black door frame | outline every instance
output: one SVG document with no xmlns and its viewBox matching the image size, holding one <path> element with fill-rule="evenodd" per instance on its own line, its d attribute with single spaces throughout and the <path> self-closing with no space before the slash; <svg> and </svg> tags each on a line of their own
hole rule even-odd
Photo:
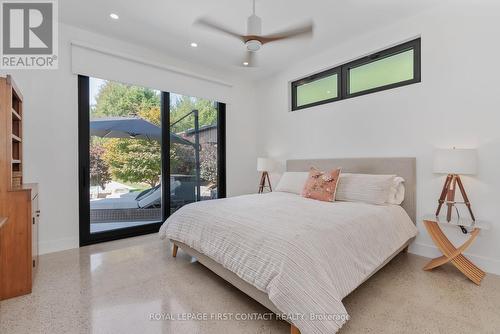
<svg viewBox="0 0 500 334">
<path fill-rule="evenodd" d="M 79 227 L 80 247 L 87 245 L 103 242 L 158 232 L 163 222 L 170 215 L 170 161 L 169 157 L 170 151 L 170 92 L 161 92 L 161 103 L 162 155 L 162 221 L 154 223 L 113 230 L 94 233 L 90 233 L 90 191 L 89 169 L 90 157 L 89 150 L 90 132 L 89 128 L 90 116 L 90 82 L 88 76 L 78 75 L 78 135 L 79 185 Z M 217 103 L 218 137 L 217 141 L 218 167 L 218 198 L 226 198 L 226 162 L 225 151 L 226 137 L 225 133 L 226 105 L 222 103 Z"/>
</svg>

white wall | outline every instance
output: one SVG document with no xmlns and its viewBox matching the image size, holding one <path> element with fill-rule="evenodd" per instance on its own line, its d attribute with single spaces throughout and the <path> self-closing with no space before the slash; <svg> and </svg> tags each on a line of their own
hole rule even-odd
<svg viewBox="0 0 500 334">
<path fill-rule="evenodd" d="M 397 22 L 385 29 L 352 39 L 348 43 L 332 46 L 327 52 L 310 57 L 288 70 L 260 81 L 257 92 L 260 108 L 259 153 L 281 159 L 382 156 L 417 156 L 418 200 L 418 216 L 434 212 L 444 177 L 432 174 L 432 153 L 434 147 L 477 147 L 479 156 L 479 174 L 463 179 L 477 217 L 492 221 L 493 230 L 483 232 L 468 252 L 473 260 L 488 271 L 500 273 L 500 223 L 497 218 L 500 195 L 499 189 L 500 141 L 500 99 L 498 77 L 500 70 L 500 47 L 497 42 L 500 29 L 500 5 L 493 1 L 476 1 L 452 2 L 407 20 Z M 289 100 L 288 83 L 293 80 L 420 35 L 422 39 L 422 83 L 289 113 Z M 412 252 L 427 256 L 440 255 L 419 222 L 419 235 L 411 248 Z M 457 242 L 465 240 L 458 229 L 452 229 L 447 232 Z"/>
<path fill-rule="evenodd" d="M 40 189 L 40 208 L 42 212 L 39 231 L 40 251 L 44 253 L 77 247 L 79 243 L 78 190 L 78 147 L 77 76 L 71 72 L 70 42 L 74 40 L 88 43 L 145 59 L 209 77 L 226 81 L 232 83 L 230 102 L 227 107 L 227 189 L 230 196 L 254 191 L 257 174 L 255 170 L 256 152 L 256 137 L 253 112 L 253 86 L 229 75 L 192 64 L 158 53 L 62 24 L 60 23 L 59 70 L 35 70 L 0 71 L 0 75 L 11 74 L 21 89 L 25 98 L 24 115 L 24 173 L 26 182 L 38 182 Z M 144 78 L 138 76 L 130 78 L 129 83 L 143 82 Z M 192 91 L 199 91 L 203 86 L 195 86 Z M 158 69 L 158 76 L 163 72 Z"/>
</svg>

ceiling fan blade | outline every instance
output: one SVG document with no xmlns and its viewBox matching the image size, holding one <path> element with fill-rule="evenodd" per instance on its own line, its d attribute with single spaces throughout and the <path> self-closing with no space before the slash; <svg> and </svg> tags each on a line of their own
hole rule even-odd
<svg viewBox="0 0 500 334">
<path fill-rule="evenodd" d="M 306 23 L 308 24 L 301 25 L 287 30 L 272 34 L 264 36 L 258 37 L 262 44 L 264 44 L 280 40 L 298 37 L 312 35 L 314 28 L 314 24 L 311 22 Z"/>
<path fill-rule="evenodd" d="M 218 32 L 234 37 L 238 38 L 239 40 L 244 41 L 244 36 L 241 35 L 237 33 L 210 20 L 205 18 L 200 18 L 195 21 L 195 24 L 212 30 Z"/>
</svg>

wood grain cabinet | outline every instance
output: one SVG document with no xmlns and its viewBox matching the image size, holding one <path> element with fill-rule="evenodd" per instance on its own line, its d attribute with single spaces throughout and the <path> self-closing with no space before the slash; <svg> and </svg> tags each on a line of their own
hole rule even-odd
<svg viewBox="0 0 500 334">
<path fill-rule="evenodd" d="M 2 231 L 3 229 L 6 225 L 8 221 L 7 217 L 1 217 L 0 215 L 0 258 L 1 256 L 1 246 L 3 242 L 2 239 Z M 2 286 L 2 280 L 3 276 L 2 267 L 0 264 L 0 286 Z"/>
<path fill-rule="evenodd" d="M 32 200 L 31 198 L 32 218 L 32 257 L 33 275 L 35 274 L 38 267 L 38 256 L 39 252 L 38 245 L 38 229 L 40 217 L 40 211 L 38 203 L 38 196 L 39 198 L 38 188 L 36 184 L 31 184 L 32 187 L 35 191 L 32 190 L 31 194 Z"/>
<path fill-rule="evenodd" d="M 23 113 L 23 96 L 9 75 L 5 78 L 0 78 L 0 216 L 6 218 L 0 229 L 0 300 L 31 293 L 33 279 L 38 263 L 38 221 L 40 213 L 38 206 L 39 193 L 37 184 L 24 184 L 22 167 L 23 161 L 23 133 L 22 129 Z"/>
</svg>

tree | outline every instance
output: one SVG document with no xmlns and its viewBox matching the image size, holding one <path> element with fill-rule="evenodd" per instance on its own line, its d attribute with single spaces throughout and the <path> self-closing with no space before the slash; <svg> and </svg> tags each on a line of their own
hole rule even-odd
<svg viewBox="0 0 500 334">
<path fill-rule="evenodd" d="M 161 153 L 160 144 L 156 141 L 152 140 L 138 139 L 110 138 L 104 144 L 105 151 L 104 156 L 104 160 L 109 164 L 112 175 L 122 181 L 136 183 L 146 183 L 152 187 L 156 186 L 160 182 L 161 168 Z"/>
<path fill-rule="evenodd" d="M 170 115 L 170 123 L 172 124 L 186 115 L 195 109 L 199 111 L 199 126 L 210 125 L 217 123 L 217 109 L 212 101 L 205 99 L 183 96 L 177 100 L 173 106 L 171 106 Z M 172 132 L 177 133 L 194 128 L 194 118 L 192 114 L 170 128 Z"/>
<path fill-rule="evenodd" d="M 170 146 L 170 170 L 172 174 L 195 175 L 195 155 L 193 146 L 175 143 Z"/>
<path fill-rule="evenodd" d="M 158 106 L 154 106 L 156 107 L 153 107 L 142 109 L 138 111 L 138 116 L 158 126 L 159 127 L 161 127 L 161 114 L 160 107 Z"/>
<path fill-rule="evenodd" d="M 114 82 L 107 81 L 101 88 L 96 98 L 96 104 L 92 116 L 96 118 L 101 117 L 135 116 L 137 116 L 140 110 L 147 110 L 151 108 L 160 106 L 160 100 L 159 93 L 151 89 L 123 84 Z"/>
<path fill-rule="evenodd" d="M 217 146 L 213 144 L 203 144 L 200 153 L 200 172 L 201 178 L 207 182 L 211 185 L 217 185 Z"/>
<path fill-rule="evenodd" d="M 109 171 L 109 166 L 103 158 L 105 150 L 100 144 L 93 142 L 90 146 L 90 182 L 91 186 L 99 186 L 103 189 L 105 188 L 105 184 L 111 180 L 111 175 Z"/>
</svg>

